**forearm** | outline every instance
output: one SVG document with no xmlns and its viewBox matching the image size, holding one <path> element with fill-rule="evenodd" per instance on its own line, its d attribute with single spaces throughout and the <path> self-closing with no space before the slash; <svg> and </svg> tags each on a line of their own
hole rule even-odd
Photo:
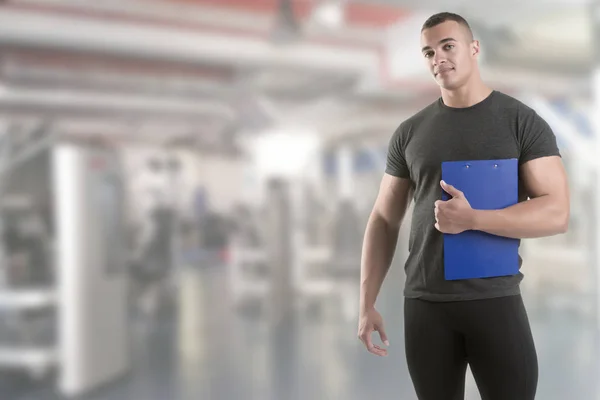
<svg viewBox="0 0 600 400">
<path fill-rule="evenodd" d="M 542 196 L 499 210 L 474 210 L 473 223 L 473 229 L 504 237 L 517 238 L 533 238 L 551 236 L 556 234 L 563 233 L 567 230 L 569 215 L 568 207 L 563 206 L 560 202 L 550 196 Z"/>
<path fill-rule="evenodd" d="M 395 251 L 399 233 L 399 227 L 392 226 L 384 219 L 376 215 L 372 215 L 367 225 L 363 246 L 361 265 L 360 309 L 367 309 L 373 307 L 393 258 Z"/>
</svg>

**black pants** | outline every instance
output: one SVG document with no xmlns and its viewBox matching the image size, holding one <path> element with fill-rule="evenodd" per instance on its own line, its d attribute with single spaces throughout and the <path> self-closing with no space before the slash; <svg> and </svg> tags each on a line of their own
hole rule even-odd
<svg viewBox="0 0 600 400">
<path fill-rule="evenodd" d="M 419 400 L 464 400 L 466 366 L 469 365 L 483 400 L 534 400 L 538 377 L 538 361 L 526 311 L 521 296 L 510 296 L 493 299 L 441 303 L 412 299 L 405 299 L 405 342 L 408 367 Z"/>
</svg>

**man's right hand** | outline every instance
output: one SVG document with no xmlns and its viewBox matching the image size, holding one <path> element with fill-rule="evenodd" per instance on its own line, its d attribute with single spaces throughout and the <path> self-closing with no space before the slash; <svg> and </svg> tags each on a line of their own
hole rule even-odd
<svg viewBox="0 0 600 400">
<path fill-rule="evenodd" d="M 371 334 L 375 331 L 379 332 L 381 340 L 386 346 L 389 346 L 389 342 L 386 334 L 384 328 L 382 316 L 380 314 L 375 308 L 369 308 L 371 309 L 361 311 L 359 318 L 359 325 L 358 336 L 369 352 L 379 356 L 387 356 L 387 350 L 377 345 L 373 345 Z"/>
</svg>

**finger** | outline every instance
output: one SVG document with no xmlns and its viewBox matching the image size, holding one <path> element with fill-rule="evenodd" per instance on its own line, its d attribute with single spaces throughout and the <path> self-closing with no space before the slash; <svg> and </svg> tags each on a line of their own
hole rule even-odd
<svg viewBox="0 0 600 400">
<path fill-rule="evenodd" d="M 438 231 L 442 232 L 442 231 L 440 227 L 439 222 L 437 222 L 435 223 L 435 227 Z"/>
<path fill-rule="evenodd" d="M 449 184 L 442 180 L 441 182 L 440 182 L 443 189 L 445 191 L 451 196 L 454 197 L 461 197 L 463 193 L 459 190 L 457 189 L 453 186 Z"/>
<path fill-rule="evenodd" d="M 435 200 L 434 207 L 434 208 L 438 208 L 439 207 L 443 204 L 445 203 L 445 202 L 441 200 L 437 200 L 436 202 Z"/>
<path fill-rule="evenodd" d="M 388 354 L 387 350 L 375 345 L 376 346 L 373 346 L 372 350 L 368 350 L 372 353 L 379 356 L 387 356 Z"/>
<path fill-rule="evenodd" d="M 371 333 L 373 332 L 373 328 L 367 333 L 363 333 L 365 334 L 361 335 L 361 339 L 369 352 L 379 356 L 385 356 L 387 355 L 387 351 L 379 346 L 373 344 L 372 342 Z"/>
</svg>

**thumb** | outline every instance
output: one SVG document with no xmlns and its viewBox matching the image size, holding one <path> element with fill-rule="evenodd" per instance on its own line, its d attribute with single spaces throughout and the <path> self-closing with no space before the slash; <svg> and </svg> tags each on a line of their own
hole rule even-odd
<svg viewBox="0 0 600 400">
<path fill-rule="evenodd" d="M 447 192 L 450 196 L 454 197 L 458 197 L 462 196 L 462 192 L 451 185 L 442 180 L 440 183 L 443 190 Z"/>
<path fill-rule="evenodd" d="M 389 341 L 387 337 L 387 335 L 383 326 L 379 326 L 378 328 L 377 326 L 377 331 L 378 331 L 382 342 L 387 346 L 389 346 Z"/>
</svg>

